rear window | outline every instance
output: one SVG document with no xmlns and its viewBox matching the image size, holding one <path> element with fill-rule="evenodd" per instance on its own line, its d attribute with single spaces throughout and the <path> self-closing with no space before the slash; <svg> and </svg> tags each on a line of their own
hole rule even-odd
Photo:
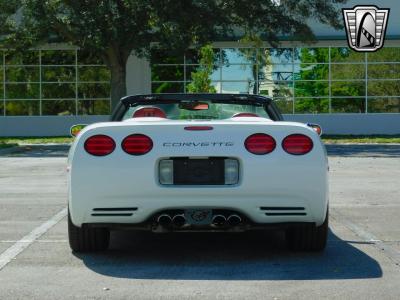
<svg viewBox="0 0 400 300">
<path fill-rule="evenodd" d="M 220 120 L 229 118 L 240 113 L 255 114 L 260 117 L 266 118 L 270 119 L 267 113 L 262 106 L 222 103 L 213 103 L 210 101 L 203 101 L 199 102 L 185 102 L 170 104 L 161 104 L 141 105 L 130 107 L 126 112 L 122 120 L 133 118 L 135 115 L 139 115 L 138 110 L 145 108 L 160 108 L 165 114 L 168 119 L 177 120 L 192 120 L 205 119 Z"/>
</svg>

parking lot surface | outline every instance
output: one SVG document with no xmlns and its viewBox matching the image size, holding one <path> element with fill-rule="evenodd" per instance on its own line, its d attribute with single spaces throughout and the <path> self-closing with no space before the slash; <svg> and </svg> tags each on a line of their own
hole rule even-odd
<svg viewBox="0 0 400 300">
<path fill-rule="evenodd" d="M 368 147 L 336 146 L 328 147 L 330 170 L 330 234 L 326 251 L 322 253 L 294 253 L 286 250 L 282 234 L 278 232 L 231 234 L 174 234 L 158 235 L 147 233 L 123 232 L 112 232 L 110 251 L 96 254 L 75 254 L 71 252 L 67 240 L 66 205 L 67 201 L 66 172 L 66 158 L 67 146 L 43 147 L 25 147 L 19 151 L 0 157 L 0 299 L 313 299 L 317 298 L 342 299 L 400 299 L 400 146 L 377 146 Z"/>
</svg>

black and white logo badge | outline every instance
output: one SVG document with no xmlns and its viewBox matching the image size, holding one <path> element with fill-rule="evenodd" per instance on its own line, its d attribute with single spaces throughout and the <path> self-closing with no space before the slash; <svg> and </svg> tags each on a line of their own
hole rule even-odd
<svg viewBox="0 0 400 300">
<path fill-rule="evenodd" d="M 342 9 L 346 30 L 349 47 L 359 52 L 376 51 L 383 47 L 389 13 L 390 9 L 389 8 L 381 9 L 375 6 L 356 6 L 351 9 Z"/>
</svg>

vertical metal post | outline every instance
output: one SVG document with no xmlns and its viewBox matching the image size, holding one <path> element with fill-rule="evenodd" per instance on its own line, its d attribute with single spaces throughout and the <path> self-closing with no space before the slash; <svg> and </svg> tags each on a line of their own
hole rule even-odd
<svg viewBox="0 0 400 300">
<path fill-rule="evenodd" d="M 295 114 L 295 86 L 294 69 L 294 63 L 295 59 L 294 58 L 295 52 L 295 48 L 292 48 L 291 65 L 292 63 L 292 96 L 293 94 L 292 103 L 292 114 Z"/>
<path fill-rule="evenodd" d="M 222 93 L 222 69 L 223 65 L 222 58 L 222 48 L 219 48 L 219 57 L 218 61 L 219 60 L 218 64 L 220 68 L 220 84 L 219 93 Z"/>
<path fill-rule="evenodd" d="M 256 66 L 256 70 L 255 79 L 255 92 L 258 96 L 259 92 L 259 61 L 259 48 L 257 48 L 255 49 L 256 61 L 255 59 Z"/>
<path fill-rule="evenodd" d="M 78 115 L 78 81 L 79 77 L 78 70 L 78 49 L 75 49 L 75 115 Z"/>
<path fill-rule="evenodd" d="M 331 82 L 332 78 L 331 65 L 331 48 L 329 45 L 328 52 L 328 100 L 329 109 L 328 111 L 330 115 L 332 112 L 332 87 Z"/>
<path fill-rule="evenodd" d="M 365 113 L 368 113 L 368 55 L 366 51 L 365 54 Z"/>
<path fill-rule="evenodd" d="M 41 117 L 42 113 L 42 79 L 42 51 L 43 50 L 39 49 L 39 114 Z"/>
<path fill-rule="evenodd" d="M 3 60 L 2 58 L 3 66 L 3 98 L 3 116 L 6 116 L 6 83 L 5 85 L 6 79 L 5 62 L 5 51 L 2 51 L 3 55 Z"/>
<path fill-rule="evenodd" d="M 184 73 L 184 93 L 186 93 L 186 54 L 184 54 L 183 59 L 183 63 L 184 63 L 183 67 Z"/>
</svg>

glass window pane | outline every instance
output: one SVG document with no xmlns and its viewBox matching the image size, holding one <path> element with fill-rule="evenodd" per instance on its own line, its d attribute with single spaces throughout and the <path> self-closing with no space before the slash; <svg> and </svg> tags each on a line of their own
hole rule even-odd
<svg viewBox="0 0 400 300">
<path fill-rule="evenodd" d="M 2 87 L 3 83 L 4 77 L 3 74 L 4 70 L 1 66 L 0 68 L 0 84 Z"/>
<path fill-rule="evenodd" d="M 152 86 L 152 93 L 183 93 L 184 91 L 184 83 L 176 83 L 168 82 L 154 83 L 153 81 Z"/>
<path fill-rule="evenodd" d="M 345 79 L 365 79 L 365 65 L 363 64 L 332 64 L 331 67 L 331 75 L 332 79 L 344 80 Z"/>
<path fill-rule="evenodd" d="M 104 66 L 79 66 L 78 71 L 79 81 L 110 81 L 111 77 L 111 76 L 110 72 L 108 68 Z"/>
<path fill-rule="evenodd" d="M 259 50 L 263 52 L 265 64 L 291 64 L 293 61 L 293 49 L 291 48 L 271 48 L 269 49 L 261 49 Z"/>
<path fill-rule="evenodd" d="M 106 115 L 110 114 L 110 100 L 106 99 L 102 100 L 79 100 L 78 103 L 78 114 L 81 115 Z"/>
<path fill-rule="evenodd" d="M 78 88 L 78 97 L 81 98 L 85 99 L 102 98 L 109 98 L 110 96 L 110 84 L 108 83 L 79 83 Z"/>
<path fill-rule="evenodd" d="M 329 98 L 295 98 L 295 113 L 309 113 L 313 114 L 322 113 L 328 113 L 329 111 Z"/>
<path fill-rule="evenodd" d="M 55 82 L 63 82 L 67 81 L 70 82 L 74 82 L 75 80 L 75 67 L 47 67 L 43 66 L 42 69 L 42 81 L 44 82 L 48 81 Z"/>
<path fill-rule="evenodd" d="M 154 65 L 151 67 L 152 81 L 183 81 L 184 79 L 184 66 L 182 65 L 167 66 L 159 65 Z"/>
<path fill-rule="evenodd" d="M 224 49 L 221 49 L 221 51 L 222 59 L 225 65 L 236 64 L 255 64 L 256 62 L 256 50 L 253 48 L 228 48 Z"/>
<path fill-rule="evenodd" d="M 14 83 L 12 84 L 6 84 L 6 99 L 39 99 L 40 97 L 39 84 L 27 83 Z"/>
<path fill-rule="evenodd" d="M 0 105 L 0 117 L 4 115 L 4 104 L 3 100 L 1 100 Z"/>
<path fill-rule="evenodd" d="M 331 108 L 333 113 L 365 113 L 365 99 L 363 98 L 332 98 L 331 101 Z"/>
<path fill-rule="evenodd" d="M 66 83 L 62 84 L 52 83 L 43 83 L 42 86 L 42 96 L 43 98 L 52 99 L 62 98 L 63 99 L 74 99 L 76 98 L 75 85 L 74 83 Z"/>
<path fill-rule="evenodd" d="M 368 95 L 371 96 L 400 96 L 400 80 L 381 80 L 379 81 L 375 80 L 371 80 L 369 81 L 368 82 Z"/>
<path fill-rule="evenodd" d="M 179 52 L 170 51 L 158 49 L 154 49 L 151 51 L 151 55 L 150 60 L 152 64 L 183 64 L 184 62 L 184 54 Z"/>
<path fill-rule="evenodd" d="M 42 61 L 42 65 L 75 65 L 75 50 L 43 50 L 41 51 L 42 55 L 41 60 Z"/>
<path fill-rule="evenodd" d="M 332 47 L 331 50 L 331 62 L 364 62 L 365 60 L 365 54 L 360 52 L 357 52 L 349 48 L 345 47 L 340 47 L 336 48 Z"/>
<path fill-rule="evenodd" d="M 293 66 L 288 64 L 284 65 L 280 64 L 275 64 L 273 65 L 267 65 L 259 69 L 259 80 L 284 81 L 289 81 L 293 80 Z"/>
<path fill-rule="evenodd" d="M 298 63 L 328 63 L 329 61 L 329 48 L 295 48 L 295 62 Z"/>
<path fill-rule="evenodd" d="M 294 76 L 296 80 L 328 80 L 329 78 L 329 65 L 327 64 L 295 64 L 294 67 L 295 76 Z"/>
<path fill-rule="evenodd" d="M 9 82 L 39 82 L 39 67 L 24 67 L 20 66 L 16 67 L 11 66 L 7 66 L 6 69 L 6 81 Z"/>
<path fill-rule="evenodd" d="M 75 115 L 75 101 L 69 100 L 43 100 L 42 103 L 42 115 L 58 115 L 62 116 L 67 115 Z"/>
<path fill-rule="evenodd" d="M 398 98 L 368 98 L 368 112 L 371 113 L 400 113 L 400 97 Z"/>
<path fill-rule="evenodd" d="M 39 65 L 39 51 L 35 50 L 29 50 L 21 53 L 17 53 L 10 51 L 6 51 L 5 54 L 5 61 L 6 65 Z"/>
<path fill-rule="evenodd" d="M 400 47 L 385 47 L 375 52 L 368 53 L 368 62 L 399 62 L 400 60 Z"/>
<path fill-rule="evenodd" d="M 314 97 L 329 96 L 329 85 L 328 81 L 296 81 L 295 86 L 295 97 L 310 97 L 310 96 Z"/>
<path fill-rule="evenodd" d="M 230 65 L 228 66 L 223 66 L 222 69 L 222 80 L 251 80 L 255 80 L 256 74 L 256 66 L 254 65 Z M 218 72 L 216 72 L 215 76 L 213 76 L 212 80 L 218 80 Z"/>
<path fill-rule="evenodd" d="M 83 50 L 79 50 L 77 53 L 78 57 L 78 64 L 81 65 L 104 65 L 105 63 L 103 59 L 99 56 L 95 54 L 92 52 L 88 52 Z"/>
<path fill-rule="evenodd" d="M 259 88 L 260 94 L 275 97 L 293 97 L 293 86 L 291 82 L 286 82 L 283 81 L 279 82 L 260 82 L 260 84 Z"/>
<path fill-rule="evenodd" d="M 6 115 L 11 116 L 17 116 L 21 115 L 30 116 L 39 115 L 39 101 L 35 100 L 36 101 L 6 101 Z"/>
<path fill-rule="evenodd" d="M 331 85 L 331 90 L 332 96 L 350 96 L 348 97 L 357 96 L 365 96 L 365 81 L 346 81 L 342 82 L 332 82 Z"/>
<path fill-rule="evenodd" d="M 193 65 L 189 66 L 186 66 L 186 81 L 191 81 L 192 79 L 192 73 L 196 73 L 199 70 L 200 66 L 201 65 Z M 213 81 L 218 81 L 220 80 L 220 76 L 221 68 L 215 65 L 214 68 L 214 69 L 210 77 L 209 78 Z"/>
<path fill-rule="evenodd" d="M 275 98 L 274 101 L 277 106 L 282 114 L 293 114 L 293 99 L 291 98 Z"/>
<path fill-rule="evenodd" d="M 256 93 L 255 86 L 255 82 L 253 81 L 249 81 L 247 82 L 222 82 L 222 93 L 231 93 L 235 94 L 237 93 L 254 94 Z"/>
<path fill-rule="evenodd" d="M 385 64 L 381 63 L 379 64 L 369 64 L 368 67 L 368 78 L 371 79 L 381 79 L 379 78 L 388 79 L 400 79 L 400 64 Z"/>
</svg>

